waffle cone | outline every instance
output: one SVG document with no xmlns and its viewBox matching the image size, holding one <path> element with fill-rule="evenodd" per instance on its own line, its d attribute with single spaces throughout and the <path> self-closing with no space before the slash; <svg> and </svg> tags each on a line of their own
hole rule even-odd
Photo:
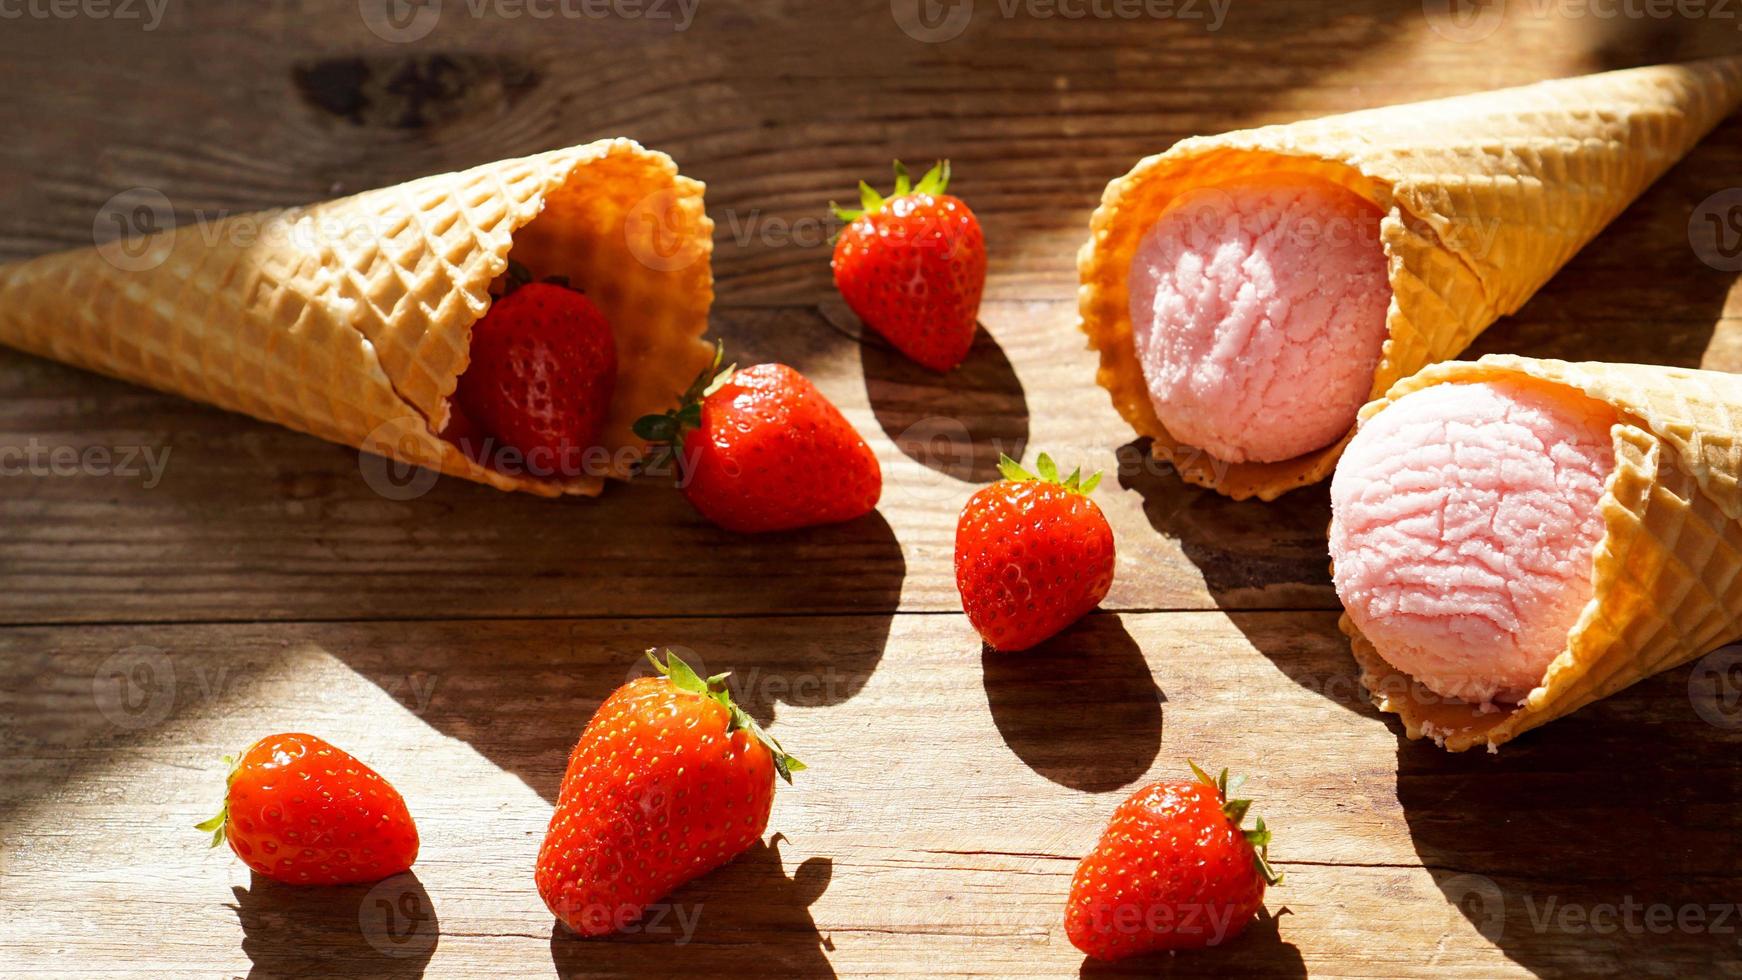
<svg viewBox="0 0 1742 980">
<path fill-rule="evenodd" d="M 703 212 L 702 184 L 679 175 L 671 158 L 621 138 L 487 164 L 308 207 L 243 215 L 0 267 L 0 343 L 122 379 L 195 399 L 397 460 L 510 490 L 596 495 L 606 476 L 626 477 L 642 445 L 630 429 L 639 414 L 666 410 L 712 356 L 703 335 L 711 299 L 711 222 Z M 584 290 L 611 322 L 620 366 L 601 451 L 581 460 L 586 476 L 546 477 L 482 467 L 436 435 L 446 425 L 457 380 L 468 364 L 471 326 L 489 307 L 491 286 L 513 257 L 538 276 L 562 275 Z"/>
<path fill-rule="evenodd" d="M 1547 669 L 1543 681 L 1517 708 L 1483 711 L 1474 705 L 1439 697 L 1383 660 L 1346 614 L 1340 624 L 1362 669 L 1362 682 L 1381 710 L 1398 714 L 1410 738 L 1431 737 L 1453 752 L 1484 743 L 1492 749 L 1520 734 L 1657 673 L 1682 664 L 1742 634 L 1742 375 L 1645 365 L 1576 363 L 1491 354 L 1477 361 L 1438 363 L 1403 381 L 1361 411 L 1363 421 L 1406 394 L 1432 385 L 1525 378 L 1573 389 L 1615 408 L 1618 420 L 1612 431 L 1616 464 L 1599 504 L 1605 527 L 1593 559 L 1593 596 L 1568 636 L 1566 647 Z"/>
<path fill-rule="evenodd" d="M 1373 398 L 1427 365 L 1459 355 L 1495 318 L 1514 312 L 1586 243 L 1742 101 L 1742 57 L 1603 73 L 1522 87 L 1183 140 L 1109 184 L 1091 222 L 1092 237 L 1079 253 L 1081 327 L 1101 357 L 1097 378 L 1127 422 L 1189 481 L 1239 499 L 1256 496 L 1266 500 L 1329 476 L 1348 438 L 1294 459 L 1268 463 L 1228 463 L 1173 438 L 1154 412 L 1134 347 L 1126 278 L 1137 244 L 1170 203 L 1189 190 L 1265 174 L 1316 177 L 1344 186 L 1377 206 L 1384 215 L 1379 229 L 1393 295 L 1387 318 L 1388 337 L 1370 389 Z"/>
</svg>

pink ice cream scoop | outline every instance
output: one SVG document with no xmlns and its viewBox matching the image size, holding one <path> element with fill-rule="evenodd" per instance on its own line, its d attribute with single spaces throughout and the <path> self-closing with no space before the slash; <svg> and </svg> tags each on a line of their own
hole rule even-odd
<svg viewBox="0 0 1742 980">
<path fill-rule="evenodd" d="M 1407 394 L 1364 422 L 1339 462 L 1331 487 L 1333 515 L 1329 542 L 1337 591 L 1350 617 L 1386 661 L 1440 695 L 1483 705 L 1519 702 L 1542 681 L 1547 666 L 1563 651 L 1569 632 L 1592 595 L 1593 554 L 1605 528 L 1597 506 L 1614 463 L 1610 430 L 1617 418 L 1610 407 L 1569 389 L 1524 380 L 1438 385 Z"/>
<path fill-rule="evenodd" d="M 1253 179 L 1195 189 L 1176 198 L 1145 235 L 1133 258 L 1128 281 L 1136 351 L 1157 416 L 1175 438 L 1229 462 L 1285 460 L 1325 446 L 1344 436 L 1369 394 L 1384 341 L 1391 291 L 1379 235 L 1380 209 L 1350 191 L 1321 179 L 1296 176 Z"/>
</svg>

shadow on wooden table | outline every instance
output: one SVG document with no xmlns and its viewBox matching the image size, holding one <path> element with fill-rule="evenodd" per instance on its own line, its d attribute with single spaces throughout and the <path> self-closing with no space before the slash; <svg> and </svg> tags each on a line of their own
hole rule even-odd
<svg viewBox="0 0 1742 980">
<path fill-rule="evenodd" d="M 235 910 L 244 933 L 242 948 L 252 961 L 251 980 L 280 977 L 337 975 L 394 978 L 420 978 L 439 941 L 440 928 L 434 905 L 414 871 L 371 884 L 318 888 L 288 886 L 254 874 L 248 888 L 235 887 Z"/>
<path fill-rule="evenodd" d="M 1737 274 L 1706 265 L 1694 247 L 1694 236 L 1711 236 L 1711 226 L 1697 222 L 1697 206 L 1715 193 L 1736 187 L 1735 163 L 1742 158 L 1742 119 L 1721 122 L 1708 136 L 1570 260 L 1521 310 L 1489 327 L 1459 359 L 1470 360 L 1492 352 L 1580 361 L 1630 362 L 1734 370 L 1742 365 L 1707 359 Z M 1734 233 L 1726 227 L 1717 246 L 1733 245 Z M 1715 244 L 1701 240 L 1702 250 Z"/>
<path fill-rule="evenodd" d="M 1150 457 L 1146 438 L 1119 447 L 1119 484 L 1141 496 L 1145 515 L 1155 530 L 1178 541 L 1183 554 L 1197 567 L 1213 600 L 1251 645 L 1296 683 L 1353 712 L 1370 716 L 1375 714 L 1358 685 L 1357 673 L 1346 642 L 1336 628 L 1337 599 L 1331 584 L 1325 534 L 1330 518 L 1328 487 L 1323 484 L 1294 491 L 1269 504 L 1255 500 L 1236 502 L 1207 489 L 1185 483 L 1169 465 Z"/>
<path fill-rule="evenodd" d="M 811 857 L 802 862 L 789 879 L 778 850 L 785 837 L 778 833 L 729 864 L 680 888 L 637 924 L 612 937 L 587 939 L 576 936 L 560 923 L 553 923 L 550 947 L 553 962 L 560 977 L 631 974 L 643 975 L 772 976 L 834 977 L 826 953 L 833 944 L 819 933 L 809 909 L 829 886 L 833 865 L 831 858 Z"/>
<path fill-rule="evenodd" d="M 1583 26 L 1591 35 L 1590 44 L 1597 67 L 1602 70 L 1626 68 L 1646 64 L 1683 61 L 1735 52 L 1742 48 L 1742 40 L 1733 36 L 1725 38 L 1718 32 L 1699 28 L 1698 18 L 1622 17 L 1618 18 L 1589 17 Z"/>
<path fill-rule="evenodd" d="M 1063 633 L 1031 650 L 1009 653 L 984 650 L 982 660 L 984 684 L 992 717 L 1007 746 L 1032 769 L 1055 783 L 1087 792 L 1106 792 L 1125 786 L 1147 773 L 1161 747 L 1164 695 L 1156 686 L 1144 656 L 1116 614 L 1091 613 Z M 1093 726 L 1060 723 L 1063 718 L 1095 717 Z"/>
<path fill-rule="evenodd" d="M 878 513 L 847 524 L 760 537 L 761 563 L 803 565 L 800 554 L 828 538 L 837 554 L 863 557 L 866 565 L 892 571 L 860 579 L 859 611 L 834 617 L 580 617 L 573 620 L 433 623 L 410 631 L 389 626 L 360 628 L 345 642 L 330 642 L 329 651 L 437 731 L 466 742 L 501 769 L 514 774 L 546 800 L 554 802 L 569 752 L 596 708 L 616 687 L 653 671 L 642 651 L 669 647 L 702 674 L 730 672 L 726 682 L 737 704 L 778 737 L 780 706 L 831 707 L 851 699 L 863 689 L 883 657 L 900 592 L 904 560 L 892 530 Z M 421 673 L 408 676 L 407 665 L 416 665 Z"/>
<path fill-rule="evenodd" d="M 1468 942 L 1467 930 L 1490 941 L 1515 962 L 1541 976 L 1725 975 L 1742 968 L 1742 808 L 1742 725 L 1735 663 L 1709 659 L 1662 674 L 1523 736 L 1493 755 L 1478 750 L 1455 755 L 1399 736 L 1397 793 L 1416 851 L 1450 905 L 1448 936 Z"/>
<path fill-rule="evenodd" d="M 966 361 L 945 376 L 912 362 L 879 336 L 863 336 L 862 359 L 867 396 L 881 429 L 903 454 L 928 468 L 969 484 L 985 484 L 999 479 L 997 464 L 1001 453 L 1020 461 L 1028 441 L 1029 411 L 1023 387 L 1008 357 L 990 333 L 981 325 Z"/>
<path fill-rule="evenodd" d="M 1116 449 L 1119 486 L 1142 497 L 1145 517 L 1156 531 L 1178 541 L 1186 557 L 1199 569 L 1207 590 L 1221 609 L 1335 608 L 1325 537 L 1330 518 L 1328 487 L 1323 484 L 1291 492 L 1268 504 L 1259 500 L 1234 501 L 1214 491 L 1184 482 L 1170 463 L 1152 457 L 1148 438 L 1138 438 Z"/>
<path fill-rule="evenodd" d="M 860 692 L 881 660 L 900 601 L 906 566 L 899 541 L 881 513 L 875 512 L 845 524 L 754 536 L 760 552 L 754 566 L 803 565 L 805 556 L 819 549 L 871 571 L 864 575 L 840 576 L 831 563 L 824 574 L 832 578 L 851 578 L 852 606 L 840 616 L 853 622 L 852 630 L 819 632 L 795 623 L 789 643 L 767 642 L 765 631 L 752 624 L 770 611 L 765 609 L 721 619 L 745 620 L 745 625 L 730 629 L 695 627 L 678 620 L 661 620 L 660 629 L 670 637 L 649 637 L 649 643 L 685 645 L 709 673 L 732 671 L 727 681 L 736 702 L 764 727 L 776 722 L 780 704 L 823 708 L 845 702 Z M 702 572 L 733 575 L 729 569 Z M 577 634 L 588 626 L 576 623 Z"/>
<path fill-rule="evenodd" d="M 1235 939 L 1211 950 L 1149 954 L 1111 963 L 1086 958 L 1078 974 L 1084 978 L 1130 976 L 1153 977 L 1226 977 L 1298 978 L 1307 976 L 1303 956 L 1295 945 L 1281 940 L 1279 933 L 1280 916 L 1291 912 L 1284 906 L 1274 915 L 1264 908 L 1257 920 Z"/>
</svg>

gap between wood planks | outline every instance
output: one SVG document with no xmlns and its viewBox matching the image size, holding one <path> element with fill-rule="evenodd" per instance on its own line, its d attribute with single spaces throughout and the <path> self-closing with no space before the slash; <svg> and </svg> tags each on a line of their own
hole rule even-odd
<svg viewBox="0 0 1742 980">
<path fill-rule="evenodd" d="M 377 624 L 400 622 L 413 623 L 461 623 L 650 620 L 696 621 L 701 620 L 886 619 L 892 616 L 962 616 L 961 610 L 933 609 L 898 609 L 878 612 L 845 612 L 821 610 L 775 612 L 713 613 L 663 613 L 629 612 L 561 614 L 399 615 L 376 617 L 312 617 L 281 619 L 219 618 L 156 620 L 61 620 L 0 622 L 0 631 L 33 629 L 144 627 L 254 626 Z M 1245 609 L 1197 608 L 1135 608 L 1097 609 L 1084 617 L 1163 614 L 1280 615 L 1340 612 L 1340 608 L 1303 606 Z"/>
</svg>

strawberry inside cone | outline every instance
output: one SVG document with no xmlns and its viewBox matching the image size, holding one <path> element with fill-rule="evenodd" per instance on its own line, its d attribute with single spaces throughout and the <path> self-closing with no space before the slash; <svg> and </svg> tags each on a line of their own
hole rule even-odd
<svg viewBox="0 0 1742 980">
<path fill-rule="evenodd" d="M 472 328 L 469 366 L 459 379 L 448 423 L 440 435 L 480 464 L 508 473 L 539 478 L 563 478 L 583 475 L 586 452 L 599 443 L 614 391 L 617 363 L 612 329 L 600 309 L 582 292 L 558 277 L 535 281 L 523 266 L 511 261 L 504 289 Z"/>
</svg>

